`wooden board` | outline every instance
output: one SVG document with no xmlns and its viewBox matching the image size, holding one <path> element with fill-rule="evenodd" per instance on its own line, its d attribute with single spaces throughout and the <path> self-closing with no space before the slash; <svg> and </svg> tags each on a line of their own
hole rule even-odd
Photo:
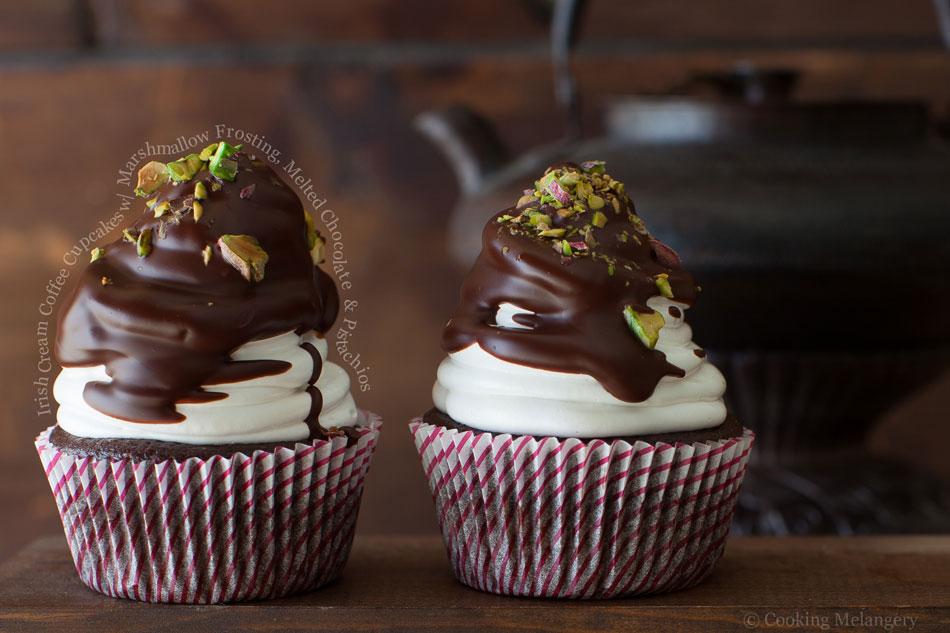
<svg viewBox="0 0 950 633">
<path fill-rule="evenodd" d="M 459 631 L 573 631 L 623 632 L 782 630 L 823 630 L 878 631 L 889 621 L 892 631 L 950 631 L 950 536 L 759 538 L 733 538 L 713 575 L 700 587 L 667 595 L 593 602 L 526 599 L 496 596 L 468 589 L 455 581 L 438 536 L 368 537 L 357 539 L 344 579 L 319 591 L 283 600 L 226 606 L 175 606 L 149 605 L 108 598 L 84 587 L 75 573 L 62 536 L 40 538 L 0 567 L 0 630 L 7 632 L 164 631 Z"/>
</svg>

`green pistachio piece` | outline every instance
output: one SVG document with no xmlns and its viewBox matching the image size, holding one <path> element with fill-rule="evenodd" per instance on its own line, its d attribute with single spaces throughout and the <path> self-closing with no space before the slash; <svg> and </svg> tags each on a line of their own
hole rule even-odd
<svg viewBox="0 0 950 633">
<path fill-rule="evenodd" d="M 662 297 L 673 298 L 673 294 L 671 286 L 668 280 L 668 274 L 662 273 L 656 278 L 655 283 Z"/>
<path fill-rule="evenodd" d="M 152 238 L 153 228 L 147 228 L 142 230 L 137 237 L 136 246 L 137 253 L 139 257 L 147 257 L 150 253 L 152 249 Z"/>
<path fill-rule="evenodd" d="M 193 196 L 195 200 L 202 200 L 207 199 L 208 193 L 206 185 L 202 182 L 198 182 L 195 186 L 194 194 Z"/>
<path fill-rule="evenodd" d="M 193 213 L 194 221 L 198 222 L 202 216 L 204 211 L 203 204 L 197 199 L 193 201 Z"/>
<path fill-rule="evenodd" d="M 135 229 L 123 229 L 122 235 L 124 241 L 132 243 L 137 243 L 138 233 Z"/>
<path fill-rule="evenodd" d="M 171 172 L 166 164 L 156 161 L 151 161 L 139 170 L 137 186 L 134 192 L 136 196 L 145 197 L 152 193 L 168 181 L 171 176 Z"/>
<path fill-rule="evenodd" d="M 576 195 L 583 200 L 587 200 L 587 197 L 593 194 L 593 188 L 589 183 L 585 182 L 580 182 L 577 186 L 576 191 Z"/>
<path fill-rule="evenodd" d="M 562 237 L 566 233 L 566 229 L 562 228 L 551 229 L 541 230 L 539 234 L 544 237 Z"/>
<path fill-rule="evenodd" d="M 591 223 L 594 227 L 602 228 L 606 225 L 607 221 L 607 217 L 604 213 L 600 211 L 596 211 L 593 216 Z"/>
<path fill-rule="evenodd" d="M 313 220 L 309 213 L 305 210 L 304 210 L 308 244 L 308 248 L 312 250 L 314 247 L 316 242 L 317 234 L 315 230 L 315 225 Z"/>
<path fill-rule="evenodd" d="M 624 306 L 623 314 L 625 321 L 630 329 L 648 349 L 654 350 L 659 336 L 660 329 L 665 325 L 665 321 L 661 314 L 655 311 L 647 313 L 636 312 L 631 305 Z"/>
<path fill-rule="evenodd" d="M 155 206 L 153 210 L 155 218 L 159 218 L 169 211 L 170 207 L 170 202 L 166 201 Z"/>
<path fill-rule="evenodd" d="M 215 153 L 210 160 L 209 169 L 213 175 L 221 179 L 232 181 L 235 179 L 237 173 L 238 165 L 237 161 L 230 158 L 236 150 L 236 148 L 223 141 L 218 143 Z"/>
<path fill-rule="evenodd" d="M 616 213 L 620 213 L 620 207 L 619 202 L 617 198 L 611 195 L 610 200 L 610 201 Z"/>
<path fill-rule="evenodd" d="M 213 192 L 217 192 L 221 190 L 222 186 L 220 182 L 215 181 L 211 183 L 211 189 Z"/>
<path fill-rule="evenodd" d="M 611 264 L 609 265 L 608 266 L 608 275 L 612 277 L 614 275 L 615 269 L 613 265 Z"/>
<path fill-rule="evenodd" d="M 102 248 L 95 248 L 91 250 L 90 263 L 98 260 L 105 257 L 105 250 Z"/>
<path fill-rule="evenodd" d="M 226 261 L 239 272 L 248 281 L 260 282 L 263 278 L 265 266 L 269 258 L 268 254 L 261 247 L 257 239 L 248 235 L 235 235 L 225 234 L 220 237 L 217 242 Z"/>
<path fill-rule="evenodd" d="M 550 225 L 550 218 L 547 214 L 538 212 L 531 215 L 529 222 L 532 226 L 545 225 Z"/>
<path fill-rule="evenodd" d="M 212 254 L 212 249 L 210 245 L 206 245 L 202 251 L 202 259 L 205 266 L 209 264 Z"/>
<path fill-rule="evenodd" d="M 218 147 L 218 143 L 214 143 L 204 148 L 200 153 L 199 157 L 202 161 L 206 161 L 210 160 L 215 153 Z"/>
<path fill-rule="evenodd" d="M 561 251 L 563 255 L 567 256 L 571 256 L 573 253 L 573 251 L 568 240 L 563 240 L 561 243 Z"/>
<path fill-rule="evenodd" d="M 574 187 L 579 183 L 580 179 L 578 172 L 569 171 L 558 179 L 560 183 L 566 187 Z"/>
<path fill-rule="evenodd" d="M 191 154 L 185 157 L 167 164 L 170 173 L 173 180 L 180 182 L 191 180 L 204 166 L 204 161 L 200 158 L 198 154 Z"/>
<path fill-rule="evenodd" d="M 314 265 L 318 265 L 323 263 L 325 258 L 325 242 L 318 232 L 314 232 L 314 241 L 310 251 L 311 258 Z"/>
<path fill-rule="evenodd" d="M 592 194 L 587 197 L 587 202 L 590 209 L 596 211 L 602 208 L 605 203 L 604 199 L 597 195 Z"/>
<path fill-rule="evenodd" d="M 514 218 L 510 215 L 506 214 L 503 215 L 498 217 L 496 221 L 498 223 L 504 223 L 512 220 Z"/>
<path fill-rule="evenodd" d="M 526 205 L 534 203 L 536 198 L 533 194 L 526 194 L 519 199 L 516 205 L 516 209 Z"/>
</svg>

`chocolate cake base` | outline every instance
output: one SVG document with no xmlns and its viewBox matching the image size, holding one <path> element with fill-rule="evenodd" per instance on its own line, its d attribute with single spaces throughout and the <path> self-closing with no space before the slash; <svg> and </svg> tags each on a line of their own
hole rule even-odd
<svg viewBox="0 0 950 633">
<path fill-rule="evenodd" d="M 665 433 L 624 436 L 592 438 L 579 438 L 587 441 L 598 439 L 608 442 L 615 440 L 623 440 L 630 443 L 641 441 L 651 444 L 662 442 L 673 445 L 678 443 L 689 444 L 697 442 L 718 441 L 742 436 L 745 431 L 736 418 L 730 415 L 723 423 L 718 426 L 706 429 Z M 488 433 L 495 437 L 500 434 L 473 428 L 456 421 L 446 414 L 434 408 L 423 415 L 423 421 L 428 424 L 463 431 L 471 431 L 475 433 Z M 559 441 L 567 438 L 557 437 Z"/>
<path fill-rule="evenodd" d="M 251 443 L 237 443 L 214 445 L 197 445 L 156 440 L 115 438 L 87 438 L 73 435 L 56 425 L 50 434 L 50 443 L 58 449 L 70 455 L 103 459 L 142 461 L 163 461 L 169 459 L 183 461 L 189 458 L 207 459 L 214 456 L 230 457 L 237 453 L 243 453 L 249 455 L 258 450 L 271 452 L 278 447 L 293 448 L 299 443 L 309 444 L 316 439 L 329 439 L 325 437 L 294 441 Z M 360 438 L 360 426 L 346 426 L 333 433 L 347 437 L 347 447 L 353 444 Z"/>
</svg>

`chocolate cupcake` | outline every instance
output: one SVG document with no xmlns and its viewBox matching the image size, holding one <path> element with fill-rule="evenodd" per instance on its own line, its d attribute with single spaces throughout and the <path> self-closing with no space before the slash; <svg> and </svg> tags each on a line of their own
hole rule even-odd
<svg viewBox="0 0 950 633">
<path fill-rule="evenodd" d="M 516 204 L 493 217 L 484 228 L 481 254 L 462 287 L 460 305 L 443 331 L 442 342 L 448 355 L 439 368 L 433 395 L 435 409 L 410 424 L 439 513 L 442 532 L 456 576 L 466 585 L 497 593 L 532 596 L 602 598 L 660 592 L 691 586 L 706 577 L 721 554 L 753 438 L 724 408 L 725 379 L 694 342 L 683 316 L 699 290 L 673 250 L 650 236 L 621 183 L 609 177 L 601 161 L 580 164 L 564 163 L 551 167 Z"/>
<path fill-rule="evenodd" d="M 336 319 L 339 301 L 333 281 L 321 268 L 324 242 L 297 197 L 267 164 L 221 141 L 196 154 L 166 164 L 152 161 L 139 172 L 136 194 L 146 198 L 144 215 L 115 242 L 92 251 L 91 261 L 60 315 L 55 354 L 64 368 L 53 386 L 58 405 L 57 424 L 37 437 L 37 447 L 56 499 L 79 576 L 87 585 L 109 595 L 153 602 L 215 603 L 277 597 L 317 588 L 340 575 L 350 550 L 365 475 L 378 438 L 379 417 L 356 409 L 346 371 L 328 360 L 325 334 Z"/>
</svg>

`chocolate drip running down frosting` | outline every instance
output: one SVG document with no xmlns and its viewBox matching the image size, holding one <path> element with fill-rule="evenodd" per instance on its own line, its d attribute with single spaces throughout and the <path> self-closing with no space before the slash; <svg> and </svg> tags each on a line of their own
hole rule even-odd
<svg viewBox="0 0 950 633">
<path fill-rule="evenodd" d="M 83 272 L 78 287 L 61 312 L 55 354 L 65 368 L 104 365 L 111 382 L 89 382 L 82 396 L 91 407 L 111 417 L 142 423 L 166 423 L 184 420 L 175 403 L 198 403 L 225 398 L 212 386 L 287 372 L 291 364 L 274 360 L 233 361 L 229 354 L 245 343 L 290 331 L 326 333 L 337 316 L 339 299 L 332 279 L 313 262 L 310 254 L 312 234 L 299 198 L 265 163 L 239 152 L 230 157 L 238 163 L 234 181 L 217 177 L 200 162 L 200 170 L 184 182 L 169 181 L 149 194 L 145 212 L 128 232 L 128 238 L 111 242 Z M 261 280 L 245 277 L 222 250 L 221 236 L 253 236 L 267 255 Z M 316 422 L 323 398 L 313 384 L 321 373 L 320 355 L 312 352 L 315 365 L 309 389 L 314 401 L 307 422 L 313 436 L 320 436 Z M 151 228 L 151 245 L 134 239 Z"/>
<path fill-rule="evenodd" d="M 461 288 L 461 303 L 443 331 L 442 345 L 447 352 L 457 352 L 475 343 L 494 357 L 517 364 L 552 371 L 590 375 L 619 400 L 639 403 L 649 398 L 663 376 L 683 376 L 685 371 L 668 362 L 665 355 L 635 333 L 624 313 L 646 316 L 647 326 L 661 317 L 646 305 L 649 298 L 661 295 L 692 306 L 697 293 L 692 276 L 680 267 L 679 258 L 670 248 L 649 236 L 622 184 L 607 174 L 601 161 L 580 164 L 564 163 L 549 168 L 533 190 L 526 190 L 519 203 L 491 218 L 482 234 L 482 251 Z M 497 327 L 495 319 L 500 304 L 509 303 L 534 314 L 515 314 L 514 321 L 528 329 Z"/>
</svg>

